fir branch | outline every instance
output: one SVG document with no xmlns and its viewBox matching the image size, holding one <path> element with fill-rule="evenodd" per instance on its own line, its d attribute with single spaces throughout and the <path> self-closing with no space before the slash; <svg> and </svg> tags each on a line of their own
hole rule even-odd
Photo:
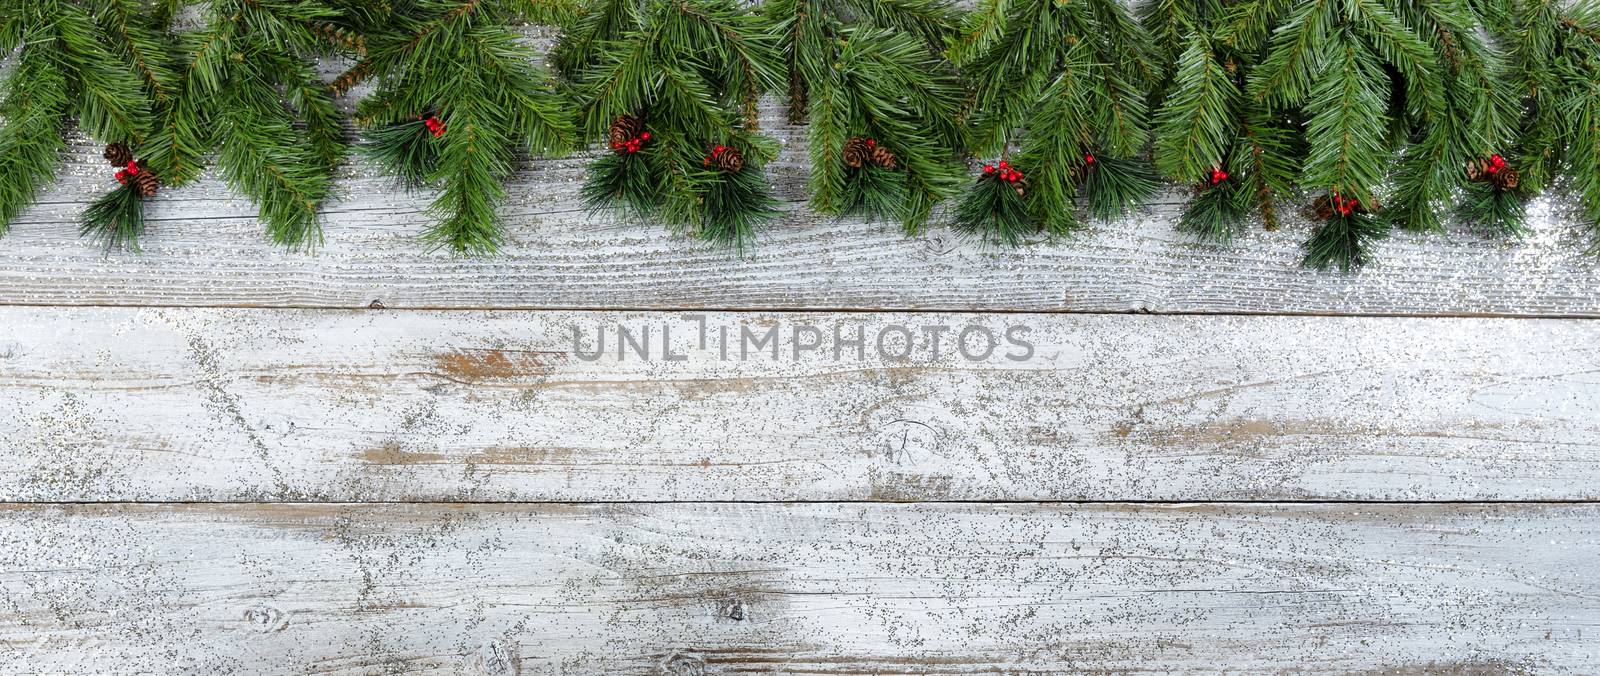
<svg viewBox="0 0 1600 676">
<path fill-rule="evenodd" d="M 1200 189 L 1188 203 L 1178 222 L 1178 230 L 1195 234 L 1202 240 L 1225 244 L 1231 242 L 1238 232 L 1241 224 L 1249 214 L 1256 199 L 1248 185 L 1241 181 L 1230 180 Z"/>
<path fill-rule="evenodd" d="M 1328 189 L 1367 204 L 1374 202 L 1373 191 L 1381 181 L 1389 157 L 1384 141 L 1387 80 L 1373 55 L 1346 32 L 1340 32 L 1332 39 L 1324 68 L 1318 75 L 1306 106 L 1312 116 L 1307 128 L 1310 150 L 1304 169 L 1303 183 Z"/>
<path fill-rule="evenodd" d="M 1156 175 L 1142 159 L 1102 157 L 1081 170 L 1084 176 L 1083 193 L 1086 199 L 1089 214 L 1094 218 L 1109 219 L 1123 216 L 1129 210 L 1153 196 L 1160 187 Z"/>
<path fill-rule="evenodd" d="M 1018 164 L 1028 175 L 1026 202 L 1032 218 L 1053 234 L 1068 234 L 1082 226 L 1074 213 L 1080 167 L 1085 163 L 1084 151 L 1093 134 L 1092 122 L 1087 116 L 1093 83 L 1089 76 L 1092 56 L 1087 48 L 1080 47 L 1069 51 L 1060 74 L 1044 93 L 1026 122 L 1027 134 L 1022 138 Z"/>
<path fill-rule="evenodd" d="M 1297 169 L 1291 131 L 1279 120 L 1274 119 L 1264 112 L 1258 110 L 1245 114 L 1238 140 L 1239 152 L 1235 154 L 1228 170 L 1241 176 L 1240 180 L 1251 186 L 1253 204 L 1262 217 L 1266 230 L 1276 229 L 1279 221 L 1277 206 L 1278 196 L 1289 194 L 1293 188 L 1294 178 Z"/>
<path fill-rule="evenodd" d="M 971 63 L 979 56 L 990 51 L 1005 34 L 1009 24 L 1010 0 L 979 0 L 975 10 L 967 13 L 960 28 L 960 37 L 947 40 L 947 50 L 952 61 L 957 65 L 964 66 Z"/>
<path fill-rule="evenodd" d="M 438 169 L 440 143 L 420 118 L 404 122 L 366 130 L 358 148 L 360 153 L 382 169 L 385 173 L 398 179 L 403 187 L 409 190 L 416 190 L 425 186 Z"/>
<path fill-rule="evenodd" d="M 811 88 L 809 118 L 810 181 L 810 205 L 820 213 L 836 215 L 847 211 L 846 189 L 846 169 L 843 159 L 843 151 L 850 132 L 850 107 L 841 83 L 829 78 L 818 82 Z"/>
<path fill-rule="evenodd" d="M 33 203 L 39 190 L 53 180 L 66 144 L 62 132 L 63 119 L 70 105 L 67 80 L 52 64 L 46 43 L 29 43 L 19 54 L 17 63 L 5 82 L 4 99 L 0 101 L 0 235 L 5 232 L 21 211 Z"/>
<path fill-rule="evenodd" d="M 1268 54 L 1250 78 L 1249 92 L 1252 98 L 1282 108 L 1297 106 L 1311 93 L 1314 73 L 1334 33 L 1334 0 L 1306 0 L 1291 13 L 1288 21 L 1274 32 Z"/>
<path fill-rule="evenodd" d="M 143 82 L 151 100 L 158 105 L 170 105 L 175 94 L 178 76 L 172 67 L 172 55 L 161 37 L 165 24 L 152 22 L 147 8 L 129 0 L 102 0 L 95 17 L 105 33 L 113 38 L 117 54 L 130 63 Z"/>
<path fill-rule="evenodd" d="M 1181 182 L 1198 182 L 1213 169 L 1222 166 L 1223 154 L 1230 143 L 1234 124 L 1234 111 L 1239 102 L 1240 92 L 1224 66 L 1216 61 L 1204 37 L 1197 34 L 1179 58 L 1173 89 L 1158 119 L 1156 154 L 1157 166 L 1166 176 Z"/>
<path fill-rule="evenodd" d="M 1462 222 L 1476 227 L 1492 235 L 1516 240 L 1528 235 L 1529 230 L 1525 224 L 1526 217 L 1525 200 L 1516 190 L 1501 190 L 1492 185 L 1481 183 L 1471 183 L 1466 188 L 1464 197 L 1456 211 L 1456 215 Z"/>
<path fill-rule="evenodd" d="M 1370 262 L 1370 247 L 1373 242 L 1388 237 L 1388 227 L 1380 218 L 1364 213 L 1354 213 L 1349 215 L 1334 215 L 1317 228 L 1310 239 L 1304 244 L 1305 254 L 1303 261 L 1306 266 L 1318 269 L 1326 269 L 1337 266 L 1341 272 L 1350 272 L 1364 266 Z"/>
<path fill-rule="evenodd" d="M 72 84 L 76 94 L 73 107 L 80 128 L 102 142 L 140 141 L 151 128 L 151 110 L 138 78 L 114 53 L 107 49 L 105 36 L 89 15 L 73 4 L 54 2 L 51 22 L 54 60 Z"/>
<path fill-rule="evenodd" d="M 489 254 L 496 252 L 502 240 L 497 224 L 496 208 L 506 195 L 501 181 L 512 171 L 504 150 L 512 145 L 511 140 L 498 132 L 506 127 L 502 120 L 496 120 L 494 111 L 481 108 L 475 103 L 486 92 L 469 90 L 449 109 L 448 120 L 451 128 L 442 138 L 438 167 L 433 178 L 442 187 L 429 212 L 437 219 L 424 236 L 425 240 L 458 253 Z"/>
<path fill-rule="evenodd" d="M 92 202 L 81 214 L 79 219 L 80 235 L 100 242 L 106 250 L 125 248 L 135 251 L 139 250 L 139 240 L 144 230 L 144 200 L 135 181 L 129 181 Z"/>
<path fill-rule="evenodd" d="M 1038 226 L 1023 195 L 1019 195 L 1012 184 L 981 177 L 958 203 L 954 210 L 953 226 L 958 233 L 988 245 L 1020 246 L 1038 232 Z"/>
</svg>

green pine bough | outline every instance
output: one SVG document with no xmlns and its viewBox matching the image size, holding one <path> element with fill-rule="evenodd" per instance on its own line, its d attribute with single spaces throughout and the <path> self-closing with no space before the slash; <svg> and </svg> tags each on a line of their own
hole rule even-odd
<svg viewBox="0 0 1600 676">
<path fill-rule="evenodd" d="M 332 84 L 341 93 L 366 80 L 375 86 L 357 105 L 356 122 L 362 128 L 361 152 L 409 188 L 433 188 L 438 192 L 429 210 L 434 220 L 425 237 L 431 244 L 464 254 L 495 253 L 503 239 L 496 210 L 506 196 L 504 185 L 522 156 L 554 156 L 568 153 L 577 142 L 568 99 L 551 74 L 538 65 L 538 55 L 512 26 L 530 22 L 559 25 L 575 20 L 575 8 L 568 4 L 530 0 L 398 0 L 384 10 L 367 12 L 355 25 L 366 46 L 362 58 Z"/>
<path fill-rule="evenodd" d="M 1574 196 L 1600 245 L 1600 5 L 1553 0 L 1149 0 L 1133 15 L 1121 0 L 983 0 L 967 12 L 940 0 L 771 0 L 752 6 L 729 0 L 10 0 L 0 0 L 0 233 L 55 179 L 72 127 L 106 146 L 106 192 L 81 213 L 83 233 L 110 246 L 138 247 L 146 204 L 157 188 L 181 188 L 214 164 L 231 187 L 254 200 L 271 239 L 291 248 L 320 241 L 319 208 L 345 155 L 346 114 L 335 99 L 366 83 L 353 115 L 362 154 L 410 188 L 434 190 L 429 241 L 462 254 L 493 253 L 503 240 L 497 209 L 520 162 L 600 143 L 580 191 L 590 206 L 659 221 L 702 239 L 742 248 L 779 214 L 765 171 L 779 145 L 757 128 L 759 100 L 770 93 L 784 98 L 790 123 L 806 125 L 810 206 L 819 213 L 892 221 L 916 235 L 955 197 L 947 216 L 958 230 L 989 243 L 1016 245 L 1077 231 L 1087 218 L 1111 218 L 1146 200 L 1165 178 L 1190 191 L 1176 226 L 1202 239 L 1227 243 L 1253 223 L 1276 229 L 1290 211 L 1316 221 L 1304 247 L 1306 265 L 1353 270 L 1373 259 L 1373 244 L 1396 229 L 1440 232 L 1446 219 L 1500 238 L 1524 235 L 1528 199 L 1552 189 Z M 561 34 L 547 56 L 521 27 L 530 22 L 557 27 Z M 329 83 L 315 69 L 332 57 L 354 65 Z M 964 167 L 978 158 L 979 174 L 963 189 Z"/>
<path fill-rule="evenodd" d="M 291 248 L 312 248 L 322 241 L 319 206 L 331 194 L 333 174 L 346 155 L 342 118 L 328 89 L 315 70 L 315 59 L 349 51 L 356 45 L 342 38 L 348 10 L 341 4 L 303 0 L 213 0 L 198 4 L 199 27 L 179 32 L 174 101 L 162 108 L 161 121 L 146 156 L 166 186 L 179 187 L 194 181 L 213 162 L 227 184 L 253 201 L 272 241 Z"/>
<path fill-rule="evenodd" d="M 148 140 L 157 121 L 142 75 L 123 55 L 148 43 L 145 36 L 128 34 L 144 28 L 120 23 L 129 16 L 128 7 L 118 0 L 75 2 L 68 0 L 6 0 L 0 6 L 0 53 L 14 58 L 3 84 L 4 99 L 0 101 L 0 234 L 34 200 L 41 189 L 54 180 L 67 144 L 65 134 L 73 122 L 87 135 L 102 144 L 137 144 Z M 143 227 L 138 196 L 126 189 L 97 202 L 96 226 L 134 235 Z"/>
<path fill-rule="evenodd" d="M 961 28 L 963 37 L 950 51 L 972 85 L 971 120 L 974 152 L 1002 156 L 1001 164 L 985 165 L 985 171 L 955 208 L 955 228 L 986 242 L 1014 245 L 1041 231 L 1050 235 L 1067 235 L 1083 227 L 1076 202 L 1084 196 L 1093 216 L 1109 217 L 1148 198 L 1158 187 L 1142 156 L 1151 136 L 1147 95 L 1161 75 L 1151 38 L 1119 0 L 1087 0 L 1069 3 L 1052 0 L 984 0 Z"/>
<path fill-rule="evenodd" d="M 771 0 L 759 8 L 771 31 L 779 35 L 787 77 L 787 103 L 790 123 L 809 123 L 810 206 L 820 213 L 899 222 L 908 234 L 919 233 L 930 218 L 934 205 L 958 192 L 962 176 L 959 152 L 965 145 L 965 129 L 960 118 L 964 91 L 953 65 L 943 57 L 944 45 L 955 37 L 960 22 L 957 13 L 942 0 Z"/>
<path fill-rule="evenodd" d="M 742 250 L 779 213 L 771 193 L 763 167 L 777 155 L 778 142 L 758 132 L 758 98 L 777 88 L 783 79 L 777 39 L 752 12 L 732 0 L 594 0 L 583 8 L 583 17 L 567 31 L 553 53 L 559 70 L 579 98 L 577 125 L 585 138 L 603 142 L 602 155 L 592 163 L 581 193 L 594 210 L 619 210 L 632 217 L 655 219 L 693 237 Z"/>
</svg>

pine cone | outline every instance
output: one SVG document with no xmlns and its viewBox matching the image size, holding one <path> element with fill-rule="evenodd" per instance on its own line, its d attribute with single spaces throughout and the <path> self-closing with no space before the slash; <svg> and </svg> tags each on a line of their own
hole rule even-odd
<svg viewBox="0 0 1600 676">
<path fill-rule="evenodd" d="M 613 146 L 626 143 L 639 135 L 643 128 L 642 121 L 636 117 L 624 115 L 614 119 L 610 126 L 608 136 L 609 143 Z"/>
<path fill-rule="evenodd" d="M 113 143 L 106 146 L 103 156 L 111 166 L 123 167 L 133 160 L 133 154 L 130 148 L 126 144 L 120 143 Z"/>
<path fill-rule="evenodd" d="M 738 173 L 744 166 L 744 159 L 742 153 L 738 150 L 732 147 L 727 147 L 714 158 L 717 167 L 726 172 L 731 173 Z"/>
<path fill-rule="evenodd" d="M 1327 220 L 1333 216 L 1334 210 L 1331 199 L 1326 195 L 1320 195 L 1313 200 L 1312 207 L 1312 212 L 1318 220 Z"/>
<path fill-rule="evenodd" d="M 155 174 L 141 165 L 140 167 L 141 171 L 134 178 L 135 183 L 142 197 L 150 197 L 156 194 L 159 187 L 159 182 Z"/>
<path fill-rule="evenodd" d="M 888 169 L 892 169 L 896 168 L 896 158 L 892 151 L 881 145 L 875 145 L 872 150 L 871 158 L 877 164 Z"/>
<path fill-rule="evenodd" d="M 855 168 L 860 168 L 871 158 L 872 147 L 864 137 L 852 137 L 846 143 L 843 153 L 843 160 L 848 167 Z"/>
<path fill-rule="evenodd" d="M 1494 182 L 1497 188 L 1502 191 L 1513 190 L 1517 188 L 1520 182 L 1520 174 L 1515 168 L 1507 167 L 1500 170 L 1494 177 Z"/>
<path fill-rule="evenodd" d="M 1488 172 L 1489 165 L 1486 160 L 1470 160 L 1466 166 L 1466 175 L 1469 180 L 1474 181 L 1480 181 L 1491 175 Z"/>
</svg>

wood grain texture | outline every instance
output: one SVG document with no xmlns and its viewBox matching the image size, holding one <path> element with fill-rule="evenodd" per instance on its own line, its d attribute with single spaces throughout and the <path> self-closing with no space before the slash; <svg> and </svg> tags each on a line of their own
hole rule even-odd
<svg viewBox="0 0 1600 676">
<path fill-rule="evenodd" d="M 1312 228 L 1303 218 L 1289 218 L 1281 232 L 1250 231 L 1231 247 L 1200 245 L 1172 228 L 1186 194 L 1175 188 L 1146 208 L 1114 223 L 1098 223 L 1078 239 L 1015 250 L 984 250 L 939 225 L 922 238 L 905 239 L 894 225 L 823 219 L 803 208 L 806 168 L 802 129 L 784 126 L 776 106 L 767 107 L 767 126 L 788 143 L 772 174 L 776 190 L 789 203 L 784 217 L 743 259 L 675 236 L 656 225 L 615 222 L 586 212 L 576 197 L 585 161 L 581 158 L 533 162 L 519 173 L 504 209 L 507 243 L 499 256 L 467 260 L 424 248 L 417 238 L 427 225 L 428 194 L 404 194 L 364 165 L 350 168 L 338 185 L 343 197 L 326 206 L 326 243 L 314 256 L 282 251 L 267 243 L 250 204 L 211 178 L 185 189 L 164 191 L 151 206 L 144 254 L 111 253 L 78 238 L 75 220 L 84 205 L 112 184 L 97 147 L 78 144 L 59 184 L 0 241 L 0 304 L 329 307 L 451 308 L 734 309 L 918 309 L 1208 313 L 1303 313 L 1431 315 L 1600 316 L 1600 262 L 1583 252 L 1585 240 L 1577 221 L 1561 215 L 1568 203 L 1558 197 L 1535 204 L 1532 239 L 1519 244 L 1490 241 L 1458 227 L 1447 237 L 1401 234 L 1377 247 L 1378 266 L 1353 276 L 1300 269 L 1299 246 Z"/>
<path fill-rule="evenodd" d="M 1594 506 L 1022 505 L 366 505 L 13 506 L 0 511 L 0 671 L 244 673 L 629 674 L 937 674 L 1108 673 L 1230 670 L 1239 673 L 1592 673 L 1600 667 L 1595 618 L 1600 611 L 1600 509 Z"/>
<path fill-rule="evenodd" d="M 829 313 L 711 313 L 702 350 L 698 322 L 676 313 L 54 308 L 0 307 L 0 499 L 11 501 L 275 501 L 1126 500 L 1591 500 L 1600 488 L 1600 322 L 1584 320 Z M 960 357 L 954 338 L 969 325 L 1001 338 L 1010 327 L 1026 327 L 1034 355 L 1004 343 L 980 362 Z M 617 327 L 653 336 L 647 362 L 630 349 L 618 358 Z M 574 331 L 587 352 L 603 329 L 607 353 L 592 363 L 572 352 Z M 841 339 L 866 336 L 862 357 L 845 344 L 834 360 L 834 331 Z M 947 325 L 936 360 L 925 325 Z M 917 336 L 904 360 L 899 326 Z M 985 341 L 975 329 L 965 345 L 980 354 Z M 663 359 L 663 332 L 682 362 Z M 769 329 L 777 332 L 769 349 L 754 347 Z M 819 346 L 795 357 L 796 339 Z"/>
</svg>

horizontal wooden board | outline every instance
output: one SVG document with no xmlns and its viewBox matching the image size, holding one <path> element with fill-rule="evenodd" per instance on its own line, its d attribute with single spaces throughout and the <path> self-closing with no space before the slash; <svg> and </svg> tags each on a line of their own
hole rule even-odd
<svg viewBox="0 0 1600 676">
<path fill-rule="evenodd" d="M 1238 673 L 1594 673 L 1600 666 L 1595 620 L 1600 614 L 1600 508 L 1590 505 L 1455 506 L 1213 505 L 694 505 L 384 506 L 296 505 L 11 506 L 0 511 L 0 671 L 57 672 L 556 674 L 993 674 L 1227 671 Z"/>
<path fill-rule="evenodd" d="M 708 342 L 699 344 L 700 321 L 677 313 L 55 308 L 0 307 L 0 499 L 12 501 L 193 500 L 222 501 L 1181 500 L 1466 500 L 1595 499 L 1600 486 L 1600 324 L 1586 320 L 829 313 L 712 313 L 704 319 Z M 617 351 L 619 326 L 637 338 L 651 334 L 649 360 Z M 954 348 L 961 330 L 971 357 L 984 357 L 985 331 L 1000 345 L 982 360 L 970 361 Z M 606 353 L 593 362 L 580 358 L 604 330 Z M 948 325 L 934 359 L 928 325 Z M 1003 340 L 1008 329 L 1033 346 L 1032 354 Z M 917 336 L 906 359 L 902 330 Z M 865 336 L 860 355 L 844 340 Z"/>
<path fill-rule="evenodd" d="M 533 162 L 519 171 L 503 210 L 507 243 L 499 256 L 467 260 L 427 248 L 417 240 L 428 224 L 428 194 L 405 194 L 364 164 L 352 167 L 338 184 L 342 197 L 326 206 L 326 243 L 314 256 L 282 251 L 267 243 L 250 204 L 213 179 L 161 194 L 152 205 L 144 254 L 111 253 L 79 238 L 75 218 L 87 202 L 114 185 L 96 146 L 76 145 L 61 181 L 0 240 L 0 304 L 330 307 L 452 308 L 735 309 L 920 309 L 1199 313 L 1307 313 L 1431 315 L 1600 316 L 1600 261 L 1583 253 L 1587 240 L 1576 220 L 1560 215 L 1570 202 L 1558 197 L 1535 204 L 1531 239 L 1518 245 L 1489 240 L 1458 226 L 1447 236 L 1399 235 L 1377 247 L 1378 265 L 1355 276 L 1300 269 L 1300 244 L 1312 227 L 1303 217 L 1290 218 L 1278 233 L 1253 229 L 1228 248 L 1200 244 L 1173 229 L 1187 192 L 1176 187 L 1134 215 L 1094 226 L 1071 242 L 1043 243 L 1020 250 L 985 249 L 936 224 L 925 237 L 904 238 L 896 226 L 818 217 L 803 207 L 807 169 L 802 130 L 782 125 L 777 107 L 767 107 L 767 126 L 787 142 L 771 178 L 787 205 L 785 215 L 744 258 L 685 240 L 656 225 L 619 222 L 587 212 L 576 197 L 585 167 L 583 158 Z"/>
</svg>

